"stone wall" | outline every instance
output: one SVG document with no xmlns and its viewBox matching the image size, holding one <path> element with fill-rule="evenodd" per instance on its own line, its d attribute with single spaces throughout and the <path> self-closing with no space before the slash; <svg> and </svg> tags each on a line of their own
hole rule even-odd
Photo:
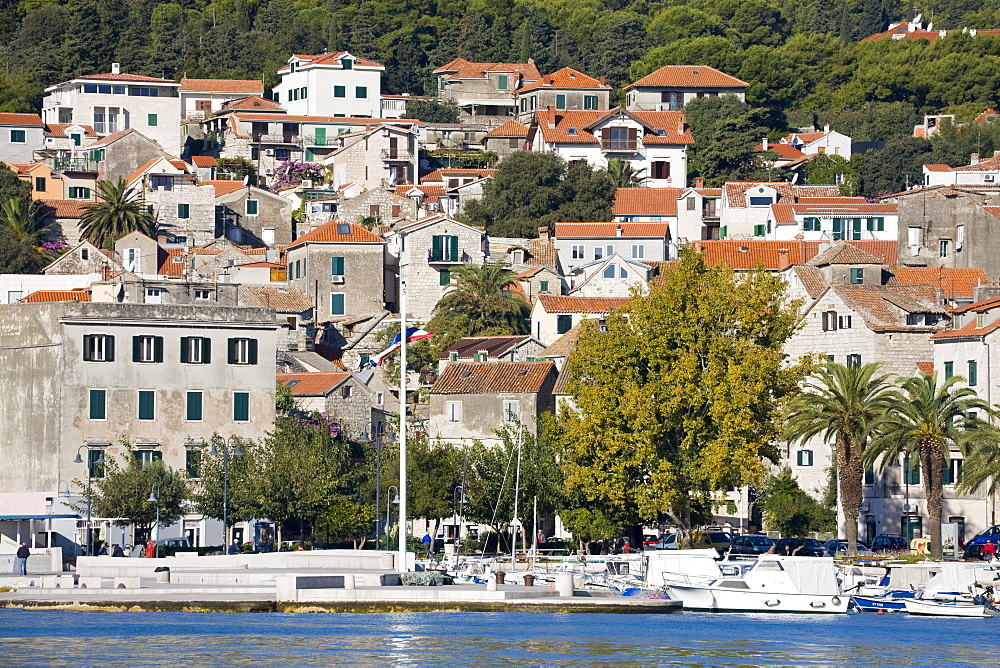
<svg viewBox="0 0 1000 668">
<path fill-rule="evenodd" d="M 317 304 L 316 322 L 322 322 L 336 316 L 380 312 L 384 309 L 385 295 L 383 280 L 385 259 L 384 244 L 347 244 L 305 243 L 288 251 L 288 263 L 293 268 L 289 273 L 289 285 L 300 290 Z M 344 293 L 344 314 L 333 314 L 331 310 L 331 293 Z M 344 257 L 344 276 L 332 276 L 332 258 Z M 298 262 L 302 262 L 302 273 L 291 274 Z M 336 277 L 344 282 L 334 283 Z"/>
</svg>

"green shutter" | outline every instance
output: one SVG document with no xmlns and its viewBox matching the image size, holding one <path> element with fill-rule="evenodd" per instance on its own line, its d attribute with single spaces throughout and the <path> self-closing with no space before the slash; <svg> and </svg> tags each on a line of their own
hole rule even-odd
<svg viewBox="0 0 1000 668">
<path fill-rule="evenodd" d="M 206 337 L 202 338 L 202 364 L 209 364 L 211 361 L 211 339 Z"/>
<path fill-rule="evenodd" d="M 879 231 L 884 231 L 884 217 L 879 217 L 875 219 L 876 221 L 876 230 Z"/>
<path fill-rule="evenodd" d="M 864 474 L 864 485 L 871 485 L 875 484 L 875 474 L 873 465 L 869 464 L 866 468 Z"/>
<path fill-rule="evenodd" d="M 954 363 L 950 361 L 944 363 L 944 370 L 945 380 L 950 379 L 954 374 Z"/>
<path fill-rule="evenodd" d="M 556 109 L 566 109 L 566 98 L 565 94 L 556 94 Z"/>
<path fill-rule="evenodd" d="M 326 146 L 326 128 L 316 128 L 314 132 L 314 144 L 317 146 Z"/>
<path fill-rule="evenodd" d="M 969 386 L 973 386 L 977 385 L 978 381 L 978 365 L 976 361 L 969 360 L 968 363 L 968 374 L 967 383 Z"/>
<path fill-rule="evenodd" d="M 189 337 L 181 337 L 180 342 L 180 359 L 181 363 L 187 363 L 189 360 Z"/>
<path fill-rule="evenodd" d="M 497 86 L 499 90 L 507 90 L 509 85 L 508 75 L 498 75 L 498 81 Z"/>
<path fill-rule="evenodd" d="M 248 363 L 251 365 L 256 365 L 258 362 L 258 343 L 257 339 L 248 339 Z"/>
<path fill-rule="evenodd" d="M 83 335 L 83 361 L 92 361 L 91 354 L 91 343 L 92 335 Z"/>
<path fill-rule="evenodd" d="M 861 240 L 862 220 L 859 218 L 854 218 L 853 221 L 853 240 Z"/>
<path fill-rule="evenodd" d="M 450 236 L 451 255 L 450 256 L 451 261 L 456 261 L 459 259 L 458 252 L 458 244 L 459 240 L 458 236 Z"/>
<path fill-rule="evenodd" d="M 545 293 L 549 292 L 549 281 L 540 281 L 540 286 L 539 291 Z"/>
<path fill-rule="evenodd" d="M 451 281 L 451 273 L 449 269 L 443 269 L 439 271 L 439 286 L 445 286 L 450 285 Z"/>
<path fill-rule="evenodd" d="M 236 364 L 236 353 L 237 339 L 233 338 L 229 338 L 227 341 L 228 345 L 228 351 L 227 360 L 230 365 Z"/>
<path fill-rule="evenodd" d="M 155 391 L 139 391 L 138 420 L 151 420 L 155 419 Z"/>
<path fill-rule="evenodd" d="M 441 259 L 442 253 L 442 237 L 438 235 L 434 235 L 432 238 L 432 261 L 437 261 Z"/>
<path fill-rule="evenodd" d="M 844 219 L 838 218 L 833 218 L 833 240 L 843 240 L 844 236 Z"/>
<path fill-rule="evenodd" d="M 338 98 L 342 98 L 346 97 L 346 86 L 334 86 L 334 97 Z"/>
<path fill-rule="evenodd" d="M 154 357 L 153 361 L 156 363 L 163 363 L 163 348 L 164 340 L 162 336 L 153 336 Z"/>
<path fill-rule="evenodd" d="M 186 399 L 186 419 L 189 421 L 202 421 L 202 406 L 203 396 L 201 392 L 187 392 Z"/>
<path fill-rule="evenodd" d="M 155 462 L 156 461 L 162 461 L 162 452 L 158 450 L 154 450 L 151 454 L 151 461 Z"/>
<path fill-rule="evenodd" d="M 94 420 L 106 420 L 106 390 L 89 390 L 89 419 Z"/>
<path fill-rule="evenodd" d="M 234 392 L 233 416 L 233 420 L 239 422 L 244 422 L 249 421 L 249 393 L 245 392 Z"/>
<path fill-rule="evenodd" d="M 178 204 L 177 212 L 178 218 L 185 219 L 190 218 L 190 205 L 186 203 Z"/>
<path fill-rule="evenodd" d="M 139 362 L 141 358 L 141 336 L 133 336 L 133 353 L 132 362 Z"/>
<path fill-rule="evenodd" d="M 114 361 L 115 357 L 115 337 L 112 335 L 104 335 L 105 345 L 105 361 L 110 362 Z"/>
<path fill-rule="evenodd" d="M 156 114 L 148 114 L 147 125 L 150 127 L 156 127 L 158 119 Z"/>
<path fill-rule="evenodd" d="M 314 154 L 312 150 L 307 148 L 304 152 L 304 162 L 314 162 Z"/>
<path fill-rule="evenodd" d="M 904 457 L 904 484 L 916 485 L 920 485 L 920 467 L 917 458 L 913 456 Z"/>
<path fill-rule="evenodd" d="M 331 315 L 343 315 L 345 312 L 345 295 L 342 293 L 331 293 Z"/>
<path fill-rule="evenodd" d="M 257 215 L 258 211 L 258 201 L 253 199 L 247 199 L 246 202 L 246 211 L 247 215 Z"/>
<path fill-rule="evenodd" d="M 336 256 L 331 258 L 331 274 L 335 276 L 344 276 L 345 258 L 341 256 Z"/>
</svg>

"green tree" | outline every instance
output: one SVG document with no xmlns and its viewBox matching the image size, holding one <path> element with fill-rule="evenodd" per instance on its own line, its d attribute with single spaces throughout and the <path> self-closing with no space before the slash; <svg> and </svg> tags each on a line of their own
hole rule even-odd
<svg viewBox="0 0 1000 668">
<path fill-rule="evenodd" d="M 458 104 L 453 100 L 448 99 L 440 100 L 427 100 L 414 99 L 406 101 L 406 118 L 421 120 L 426 123 L 460 123 Z"/>
<path fill-rule="evenodd" d="M 836 471 L 839 483 L 839 497 L 847 528 L 848 555 L 856 555 L 859 511 L 863 497 L 863 456 L 866 445 L 880 419 L 884 416 L 891 402 L 891 383 L 888 375 L 878 375 L 879 364 L 867 364 L 857 367 L 849 367 L 829 362 L 824 371 L 814 374 L 806 384 L 803 392 L 789 402 L 786 435 L 790 440 L 803 442 L 820 435 L 826 442 L 835 441 Z"/>
<path fill-rule="evenodd" d="M 903 191 L 923 180 L 923 172 L 922 165 L 928 161 L 931 146 L 928 140 L 909 137 L 897 137 L 887 141 L 884 149 L 853 156 L 851 164 L 858 163 L 859 193 L 867 197 L 876 197 Z"/>
<path fill-rule="evenodd" d="M 46 220 L 45 213 L 38 202 L 28 199 L 13 197 L 0 203 L 0 219 L 17 242 L 37 247 L 44 239 L 51 226 Z"/>
<path fill-rule="evenodd" d="M 853 196 L 857 194 L 859 176 L 856 170 L 848 160 L 841 156 L 828 154 L 818 154 L 806 164 L 804 169 L 805 177 L 805 183 L 809 185 L 830 185 L 837 184 L 843 196 Z"/>
<path fill-rule="evenodd" d="M 454 490 L 461 483 L 463 455 L 461 451 L 453 444 L 424 437 L 407 440 L 407 468 L 408 514 L 413 517 L 434 518 L 435 523 L 432 535 L 436 536 L 439 518 L 452 517 Z M 383 496 L 383 504 L 389 503 L 389 499 Z"/>
<path fill-rule="evenodd" d="M 629 161 L 616 158 L 608 159 L 607 174 L 613 185 L 617 188 L 642 187 L 649 179 L 648 175 L 643 174 L 644 170 L 635 170 Z"/>
<path fill-rule="evenodd" d="M 775 439 L 778 435 L 782 402 L 794 394 L 807 369 L 803 364 L 787 364 L 781 349 L 798 326 L 798 303 L 788 300 L 783 282 L 760 269 L 737 276 L 724 266 L 707 267 L 700 253 L 684 249 L 679 263 L 664 271 L 662 285 L 652 286 L 647 295 L 635 294 L 628 308 L 608 315 L 605 332 L 587 320 L 572 356 L 571 391 L 579 410 L 560 415 L 568 446 L 563 462 L 569 494 L 579 494 L 591 508 L 598 507 L 613 521 L 625 524 L 669 518 L 689 536 L 694 506 L 708 502 L 711 492 L 763 481 L 767 468 L 763 460 L 778 461 Z"/>
<path fill-rule="evenodd" d="M 192 473 L 197 473 L 198 483 L 192 498 L 199 513 L 222 522 L 225 508 L 226 523 L 224 536 L 228 537 L 230 528 L 236 523 L 250 521 L 261 516 L 261 491 L 259 487 L 260 476 L 263 466 L 262 456 L 266 453 L 250 439 L 230 438 L 228 442 L 217 433 L 212 435 L 207 445 L 215 450 L 204 450 L 193 455 L 198 463 Z"/>
<path fill-rule="evenodd" d="M 695 143 L 689 150 L 689 176 L 702 176 L 708 186 L 721 186 L 724 182 L 748 180 L 760 170 L 760 156 L 752 149 L 768 131 L 758 120 L 759 112 L 732 95 L 695 100 L 685 106 L 685 116 L 690 124 Z"/>
<path fill-rule="evenodd" d="M 776 476 L 771 477 L 758 503 L 763 511 L 765 524 L 769 529 L 779 531 L 783 537 L 794 536 L 801 536 L 807 532 L 816 531 L 830 531 L 836 529 L 836 513 L 818 502 L 801 489 L 789 470 L 785 468 Z"/>
<path fill-rule="evenodd" d="M 579 549 L 581 554 L 590 554 L 591 543 L 595 540 L 614 538 L 619 528 L 608 519 L 600 509 L 591 510 L 581 507 L 562 511 L 558 514 L 564 526 L 579 541 Z"/>
<path fill-rule="evenodd" d="M 97 181 L 97 201 L 84 204 L 83 208 L 85 212 L 80 222 L 81 235 L 99 247 L 111 248 L 115 240 L 131 232 L 136 231 L 151 237 L 155 234 L 155 220 L 147 208 L 141 192 L 128 185 L 124 179 L 120 179 L 116 182 L 106 181 Z"/>
<path fill-rule="evenodd" d="M 497 262 L 480 265 L 463 265 L 453 270 L 451 276 L 454 285 L 436 304 L 428 327 L 436 336 L 436 347 L 441 350 L 463 336 L 526 334 L 529 329 L 530 305 L 520 294 L 509 289 L 515 280 L 515 274 Z"/>
<path fill-rule="evenodd" d="M 1000 432 L 978 416 L 978 412 L 989 415 L 992 408 L 969 387 L 955 387 L 963 378 L 955 376 L 938 383 L 937 375 L 922 372 L 919 376 L 902 380 L 901 387 L 903 393 L 895 396 L 879 429 L 866 450 L 865 463 L 883 468 L 899 460 L 901 454 L 917 457 L 926 493 L 931 555 L 935 559 L 942 559 L 941 516 L 943 504 L 943 474 L 950 461 L 953 448 L 965 457 L 973 453 L 978 446 L 993 446 L 1000 438 Z"/>
</svg>

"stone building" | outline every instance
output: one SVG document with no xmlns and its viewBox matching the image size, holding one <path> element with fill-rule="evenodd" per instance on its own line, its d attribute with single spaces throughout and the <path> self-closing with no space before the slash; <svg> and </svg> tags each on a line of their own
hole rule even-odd
<svg viewBox="0 0 1000 668">
<path fill-rule="evenodd" d="M 541 353 L 544 346 L 530 335 L 479 336 L 463 337 L 438 354 L 439 371 L 443 371 L 449 362 L 473 362 L 504 361 L 509 362 L 530 361 Z"/>
<path fill-rule="evenodd" d="M 114 181 L 127 178 L 135 171 L 136 167 L 156 158 L 166 158 L 170 156 L 157 142 L 134 129 L 127 129 L 109 134 L 89 146 L 86 153 L 86 159 L 71 159 L 70 163 L 61 167 L 59 161 L 55 163 L 56 168 L 69 173 L 82 172 L 96 174 L 96 179 Z"/>
<path fill-rule="evenodd" d="M 372 374 L 344 372 L 277 373 L 277 380 L 288 387 L 298 406 L 303 410 L 321 413 L 337 421 L 343 433 L 355 437 L 359 436 L 370 428 L 371 424 L 377 422 L 376 415 L 381 415 L 381 411 L 375 405 L 376 400 L 375 393 L 369 388 L 364 379 Z"/>
<path fill-rule="evenodd" d="M 416 183 L 418 166 L 417 133 L 412 129 L 386 124 L 362 131 L 341 134 L 336 138 L 333 150 L 321 163 L 334 174 L 330 183 L 335 188 L 348 183 L 358 184 L 362 189 L 387 188 L 406 183 Z"/>
<path fill-rule="evenodd" d="M 122 270 L 121 265 L 107 253 L 88 241 L 82 240 L 61 255 L 43 269 L 43 273 L 47 275 L 74 274 L 92 274 L 106 278 L 112 274 Z"/>
<path fill-rule="evenodd" d="M 685 104 L 697 99 L 727 95 L 733 95 L 744 101 L 748 83 L 710 67 L 704 66 L 670 65 L 661 68 L 625 87 L 627 108 L 631 110 L 682 110 Z"/>
<path fill-rule="evenodd" d="M 337 207 L 340 217 L 356 222 L 364 217 L 377 219 L 380 223 L 393 224 L 399 221 L 414 221 L 417 217 L 417 204 L 410 198 L 388 189 L 378 188 L 372 188 L 353 197 L 341 199 Z M 336 216 L 328 216 L 322 223 L 326 222 Z M 397 185 L 397 190 L 403 187 Z"/>
<path fill-rule="evenodd" d="M 200 184 L 213 187 L 215 194 L 215 237 L 223 237 L 235 244 L 259 247 L 266 246 L 270 248 L 291 242 L 294 237 L 292 226 L 292 204 L 289 200 L 263 188 L 244 185 L 238 181 L 211 181 Z"/>
<path fill-rule="evenodd" d="M 543 76 L 538 80 L 524 85 L 516 91 L 518 120 L 523 123 L 529 123 L 534 111 L 551 107 L 557 110 L 582 110 L 595 111 L 608 110 L 610 106 L 610 95 L 613 87 L 604 83 L 603 77 L 596 79 L 571 68 L 565 67 L 551 74 Z"/>
<path fill-rule="evenodd" d="M 536 339 L 545 345 L 549 345 L 578 325 L 584 320 L 594 319 L 602 323 L 612 311 L 624 308 L 631 304 L 631 299 L 627 298 L 539 295 L 534 304 L 531 315 L 532 333 Z"/>
<path fill-rule="evenodd" d="M 277 326 L 277 351 L 305 351 L 311 348 L 314 334 L 313 319 L 313 303 L 300 291 L 294 288 L 284 286 L 258 285 L 248 285 L 236 283 L 236 297 L 240 306 L 273 309 Z"/>
<path fill-rule="evenodd" d="M 199 185 L 188 164 L 178 159 L 164 158 L 154 158 L 137 168 L 128 178 L 129 185 L 141 193 L 147 204 L 151 206 L 158 231 L 172 237 L 178 242 L 191 245 L 202 245 L 216 238 L 215 210 L 216 202 L 216 190 L 210 185 Z"/>
<path fill-rule="evenodd" d="M 528 136 L 528 126 L 513 119 L 488 132 L 482 140 L 483 150 L 496 154 L 500 160 L 519 150 L 525 150 Z"/>
<path fill-rule="evenodd" d="M 440 98 L 454 100 L 459 107 L 461 120 L 465 123 L 479 123 L 491 127 L 500 126 L 516 114 L 516 93 L 521 87 L 539 80 L 541 76 L 531 59 L 528 63 L 475 63 L 459 58 L 433 71 L 437 78 Z"/>
</svg>

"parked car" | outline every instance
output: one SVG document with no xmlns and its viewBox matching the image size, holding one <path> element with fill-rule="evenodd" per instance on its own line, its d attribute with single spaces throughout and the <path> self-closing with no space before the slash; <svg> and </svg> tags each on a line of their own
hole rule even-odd
<svg viewBox="0 0 1000 668">
<path fill-rule="evenodd" d="M 705 530 L 693 533 L 691 539 L 692 548 L 699 549 L 715 548 L 721 554 L 728 550 L 733 536 L 725 532 Z"/>
<path fill-rule="evenodd" d="M 774 545 L 773 539 L 763 535 L 745 535 L 736 537 L 731 541 L 729 550 L 730 554 L 743 555 L 757 555 L 767 553 Z"/>
<path fill-rule="evenodd" d="M 870 549 L 876 553 L 893 552 L 897 553 L 901 552 L 905 552 L 909 550 L 909 545 L 907 540 L 898 534 L 883 534 L 876 537 L 872 542 Z"/>
<path fill-rule="evenodd" d="M 778 539 L 775 543 L 774 553 L 782 555 L 818 557 L 830 556 L 824 544 L 818 540 L 810 538 L 804 539 L 792 537 Z"/>
<path fill-rule="evenodd" d="M 660 538 L 659 542 L 654 545 L 651 549 L 662 550 L 677 550 L 680 546 L 680 539 L 681 535 L 677 532 L 666 534 Z"/>
<path fill-rule="evenodd" d="M 826 542 L 825 546 L 830 555 L 834 556 L 838 554 L 846 554 L 848 550 L 848 545 L 847 540 L 837 539 L 833 539 Z M 858 556 L 869 556 L 874 554 L 865 543 L 858 541 L 856 546 Z"/>
<path fill-rule="evenodd" d="M 1000 525 L 995 525 L 981 532 L 967 542 L 964 549 L 964 558 L 969 559 L 976 559 L 980 558 L 983 546 L 988 543 L 992 543 L 1000 546 Z"/>
</svg>

